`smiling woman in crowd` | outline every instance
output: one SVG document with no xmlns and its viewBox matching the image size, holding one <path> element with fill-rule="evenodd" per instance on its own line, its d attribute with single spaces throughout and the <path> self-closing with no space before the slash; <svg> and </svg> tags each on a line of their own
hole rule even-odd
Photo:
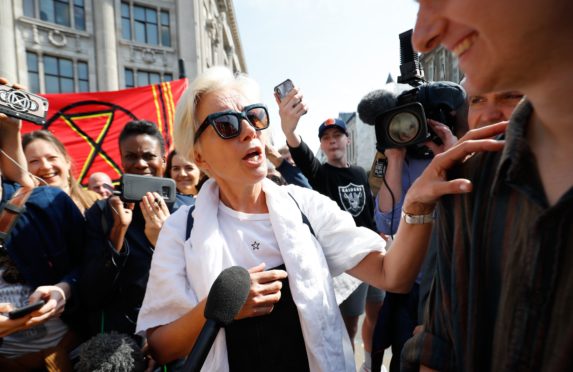
<svg viewBox="0 0 573 372">
<path fill-rule="evenodd" d="M 196 164 L 186 159 L 174 150 L 168 154 L 164 177 L 171 178 L 176 182 L 177 194 L 177 199 L 176 203 L 180 205 L 188 205 L 194 203 L 194 199 L 198 192 L 199 187 L 205 177 Z"/>
<path fill-rule="evenodd" d="M 37 181 L 40 186 L 48 185 L 60 188 L 69 195 L 83 213 L 94 204 L 94 202 L 100 198 L 97 193 L 82 188 L 75 179 L 72 174 L 72 159 L 63 144 L 50 132 L 46 130 L 40 130 L 25 134 L 22 139 L 22 143 L 27 161 L 29 172 L 35 176 Z"/>
</svg>

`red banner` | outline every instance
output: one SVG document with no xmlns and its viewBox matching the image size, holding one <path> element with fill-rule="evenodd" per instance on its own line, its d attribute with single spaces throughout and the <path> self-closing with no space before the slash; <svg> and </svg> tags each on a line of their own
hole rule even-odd
<svg viewBox="0 0 573 372">
<path fill-rule="evenodd" d="M 63 94 L 50 94 L 42 95 L 50 101 L 47 121 L 43 128 L 52 132 L 65 146 L 72 158 L 74 175 L 81 184 L 85 186 L 90 175 L 95 172 L 105 172 L 116 182 L 122 174 L 118 142 L 119 134 L 126 123 L 131 120 L 146 120 L 156 123 L 164 137 L 167 150 L 171 150 L 175 105 L 189 84 L 186 78 L 180 80 L 137 88 L 106 92 Z M 36 125 L 23 121 L 23 133 L 41 129 Z"/>
</svg>

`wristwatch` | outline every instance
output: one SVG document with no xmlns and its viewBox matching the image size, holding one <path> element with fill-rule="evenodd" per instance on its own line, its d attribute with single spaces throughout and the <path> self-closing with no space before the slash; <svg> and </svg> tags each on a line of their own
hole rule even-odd
<svg viewBox="0 0 573 372">
<path fill-rule="evenodd" d="M 417 215 L 409 214 L 402 210 L 401 214 L 401 218 L 408 224 L 421 224 L 432 223 L 435 219 L 435 211 L 429 214 L 421 215 Z"/>
</svg>

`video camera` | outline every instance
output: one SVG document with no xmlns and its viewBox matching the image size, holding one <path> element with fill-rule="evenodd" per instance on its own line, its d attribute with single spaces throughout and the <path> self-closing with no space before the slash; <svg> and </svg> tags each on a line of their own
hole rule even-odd
<svg viewBox="0 0 573 372">
<path fill-rule="evenodd" d="M 398 95 L 388 91 L 380 90 L 372 92 L 361 101 L 358 107 L 358 111 L 361 119 L 368 124 L 375 126 L 377 150 L 382 152 L 387 148 L 407 147 L 410 155 L 419 158 L 428 158 L 433 156 L 430 150 L 422 144 L 431 139 L 440 145 L 441 141 L 428 125 L 427 117 L 447 125 L 454 133 L 458 119 L 458 114 L 466 101 L 465 90 L 459 85 L 449 81 L 426 82 L 418 55 L 413 49 L 411 42 L 412 29 L 399 35 L 400 41 L 401 62 L 400 69 L 402 74 L 398 78 L 398 83 L 406 84 L 413 88 L 402 92 Z"/>
</svg>

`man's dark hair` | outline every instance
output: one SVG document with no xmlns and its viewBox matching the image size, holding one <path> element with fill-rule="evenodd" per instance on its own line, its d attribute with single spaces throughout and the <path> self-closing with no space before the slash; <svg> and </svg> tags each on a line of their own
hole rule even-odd
<svg viewBox="0 0 573 372">
<path fill-rule="evenodd" d="M 143 120 L 134 120 L 128 122 L 124 127 L 121 132 L 119 138 L 119 144 L 121 150 L 121 143 L 125 141 L 128 137 L 140 135 L 148 135 L 157 139 L 161 148 L 161 155 L 165 156 L 166 151 L 165 146 L 165 141 L 161 133 L 158 129 L 155 123 L 149 121 Z"/>
</svg>

